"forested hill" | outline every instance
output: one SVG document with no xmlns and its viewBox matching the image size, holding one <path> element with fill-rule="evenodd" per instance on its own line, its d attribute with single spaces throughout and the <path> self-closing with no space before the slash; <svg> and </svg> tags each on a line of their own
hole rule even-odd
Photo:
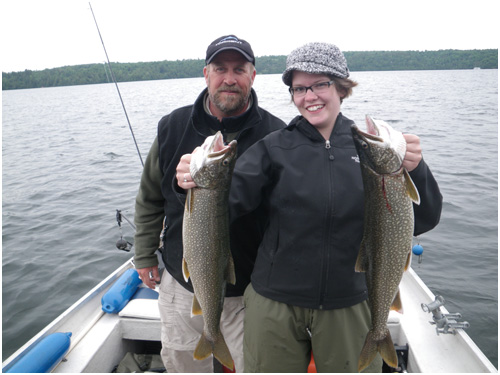
<svg viewBox="0 0 500 375">
<path fill-rule="evenodd" d="M 478 67 L 482 69 L 498 69 L 498 49 L 489 49 L 485 50 L 450 50 L 428 51 L 386 51 L 344 52 L 351 72 L 360 71 L 421 70 L 438 70 L 471 69 Z M 20 72 L 2 73 L 2 90 L 45 87 L 94 84 L 112 82 L 108 65 L 103 63 L 61 67 L 36 71 L 27 70 Z M 197 77 L 201 77 L 204 64 L 204 60 L 187 60 L 129 63 L 112 63 L 112 70 L 118 82 L 167 79 Z M 256 67 L 258 74 L 281 74 L 285 68 L 286 56 L 265 56 L 256 58 Z"/>
</svg>

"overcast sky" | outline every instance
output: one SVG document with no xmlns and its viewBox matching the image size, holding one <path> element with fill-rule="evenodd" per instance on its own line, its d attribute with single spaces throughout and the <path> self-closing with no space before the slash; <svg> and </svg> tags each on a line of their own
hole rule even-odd
<svg viewBox="0 0 500 375">
<path fill-rule="evenodd" d="M 250 42 L 256 56 L 273 55 L 287 55 L 295 48 L 305 43 L 316 41 L 335 43 L 342 51 L 398 50 L 478 49 L 497 48 L 499 43 L 498 0 L 421 0 L 417 1 L 399 0 L 247 0 L 239 1 L 139 0 L 90 0 L 111 62 L 130 62 L 193 59 L 204 58 L 208 44 L 219 36 L 233 34 Z M 3 72 L 44 69 L 63 66 L 105 62 L 105 56 L 90 9 L 88 0 L 0 0 L 1 23 L 1 68 Z"/>
</svg>

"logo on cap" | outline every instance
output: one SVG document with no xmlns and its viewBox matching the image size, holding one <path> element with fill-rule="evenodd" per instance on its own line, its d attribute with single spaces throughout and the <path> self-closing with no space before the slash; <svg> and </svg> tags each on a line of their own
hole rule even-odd
<svg viewBox="0 0 500 375">
<path fill-rule="evenodd" d="M 218 46 L 224 43 L 235 43 L 242 44 L 242 43 L 237 37 L 231 36 L 229 36 L 216 43 L 216 46 Z"/>
</svg>

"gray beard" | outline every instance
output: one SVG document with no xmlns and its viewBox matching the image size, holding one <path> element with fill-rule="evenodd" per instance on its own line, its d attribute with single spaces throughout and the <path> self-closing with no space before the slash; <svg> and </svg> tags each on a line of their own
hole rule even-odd
<svg viewBox="0 0 500 375">
<path fill-rule="evenodd" d="M 250 91 L 246 97 L 240 90 L 235 89 L 234 91 L 238 92 L 237 96 L 228 97 L 227 99 L 221 99 L 220 89 L 214 94 L 209 94 L 209 98 L 212 104 L 214 104 L 220 111 L 229 116 L 244 110 L 250 96 Z M 223 88 L 224 91 L 228 88 Z"/>
</svg>

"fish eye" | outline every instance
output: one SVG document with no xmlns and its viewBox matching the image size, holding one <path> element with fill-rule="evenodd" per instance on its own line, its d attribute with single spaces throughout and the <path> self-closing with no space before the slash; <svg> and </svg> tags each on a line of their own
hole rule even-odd
<svg viewBox="0 0 500 375">
<path fill-rule="evenodd" d="M 363 141 L 361 144 L 364 149 L 368 149 L 368 143 Z"/>
<path fill-rule="evenodd" d="M 226 166 L 230 163 L 229 162 L 227 159 L 224 159 L 222 162 L 223 165 Z"/>
</svg>

